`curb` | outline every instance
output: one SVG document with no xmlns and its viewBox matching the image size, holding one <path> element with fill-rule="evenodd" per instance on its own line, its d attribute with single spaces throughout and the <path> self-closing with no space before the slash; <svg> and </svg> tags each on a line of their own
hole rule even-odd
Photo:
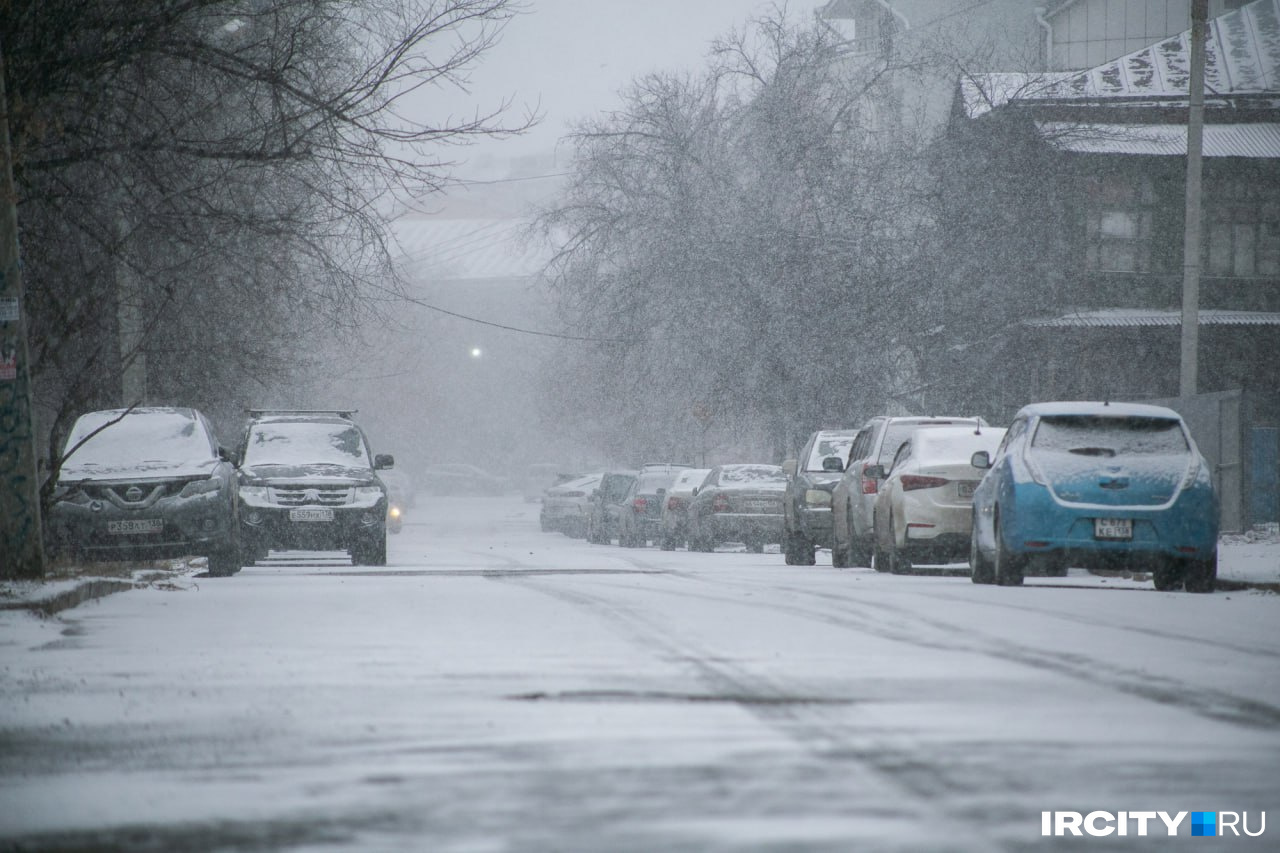
<svg viewBox="0 0 1280 853">
<path fill-rule="evenodd" d="M 135 582 L 112 579 L 97 579 L 79 583 L 73 588 L 42 599 L 0 603 L 0 610 L 9 611 L 26 610 L 46 618 L 75 607 L 84 602 L 139 587 Z"/>
</svg>

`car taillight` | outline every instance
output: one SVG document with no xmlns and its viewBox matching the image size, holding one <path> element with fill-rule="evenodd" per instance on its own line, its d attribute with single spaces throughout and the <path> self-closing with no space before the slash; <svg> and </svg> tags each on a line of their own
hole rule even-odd
<svg viewBox="0 0 1280 853">
<path fill-rule="evenodd" d="M 713 498 L 712 505 L 712 512 L 724 512 L 729 510 L 729 500 L 726 494 L 720 493 Z"/>
<path fill-rule="evenodd" d="M 642 497 L 638 497 L 633 500 L 633 508 L 635 512 L 645 512 L 647 508 L 648 504 L 647 498 Z"/>
<path fill-rule="evenodd" d="M 878 483 L 876 479 L 866 475 L 866 469 L 870 467 L 870 463 L 864 465 L 863 472 L 862 492 L 864 495 L 877 494 L 878 490 Z"/>
<path fill-rule="evenodd" d="M 672 510 L 677 510 L 684 506 L 684 500 L 681 498 L 672 496 L 667 499 L 667 509 Z"/>
<path fill-rule="evenodd" d="M 935 488 L 945 485 L 950 482 L 947 478 L 913 475 L 904 475 L 900 477 L 900 481 L 903 491 L 908 491 Z"/>
</svg>

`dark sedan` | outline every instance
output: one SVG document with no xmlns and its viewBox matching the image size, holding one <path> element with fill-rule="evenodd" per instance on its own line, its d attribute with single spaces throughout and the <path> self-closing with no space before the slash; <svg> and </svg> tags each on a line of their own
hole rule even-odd
<svg viewBox="0 0 1280 853">
<path fill-rule="evenodd" d="M 782 466 L 766 464 L 731 464 L 714 467 L 689 506 L 688 515 L 691 548 L 708 552 L 723 542 L 743 542 L 751 552 L 761 552 L 765 544 L 781 542 L 783 531 L 784 493 L 788 482 Z"/>
</svg>

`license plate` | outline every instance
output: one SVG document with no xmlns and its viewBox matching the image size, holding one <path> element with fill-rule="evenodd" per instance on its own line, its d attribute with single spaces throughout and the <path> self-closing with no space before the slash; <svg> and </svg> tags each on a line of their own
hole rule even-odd
<svg viewBox="0 0 1280 853">
<path fill-rule="evenodd" d="M 1128 540 L 1132 539 L 1132 527 L 1133 523 L 1131 519 L 1110 519 L 1096 518 L 1094 522 L 1096 539 Z"/>
<path fill-rule="evenodd" d="M 972 498 L 975 492 L 977 486 L 977 482 L 963 481 L 958 482 L 958 498 Z"/>
<path fill-rule="evenodd" d="M 328 522 L 333 521 L 334 517 L 333 509 L 296 509 L 290 510 L 289 516 L 291 521 L 298 522 Z"/>
<path fill-rule="evenodd" d="M 129 520 L 118 520 L 108 521 L 107 528 L 109 533 L 126 535 L 139 534 L 149 534 L 162 532 L 164 528 L 164 519 L 131 519 Z"/>
</svg>

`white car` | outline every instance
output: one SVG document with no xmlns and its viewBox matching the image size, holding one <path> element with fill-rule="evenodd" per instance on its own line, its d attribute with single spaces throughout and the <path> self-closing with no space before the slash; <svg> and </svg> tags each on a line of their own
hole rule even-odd
<svg viewBox="0 0 1280 853">
<path fill-rule="evenodd" d="M 557 531 L 573 538 L 585 538 L 591 509 L 590 496 L 600 485 L 604 473 L 595 473 L 548 488 L 543 493 L 540 514 L 540 527 L 543 532 Z"/>
<path fill-rule="evenodd" d="M 879 471 L 880 465 L 871 466 L 867 476 L 882 478 L 873 511 L 874 541 L 873 565 L 877 570 L 899 573 L 910 571 L 913 563 L 935 564 L 966 561 L 970 548 L 973 496 L 985 472 L 970 463 L 975 453 L 994 454 L 1007 430 L 976 425 L 959 427 L 932 427 L 916 429 L 900 446 L 888 471 Z"/>
<path fill-rule="evenodd" d="M 898 449 L 913 431 L 924 427 L 987 426 L 982 418 L 954 417 L 900 417 L 878 416 L 870 419 L 859 431 L 840 479 L 832 491 L 831 515 L 832 527 L 832 562 L 834 567 L 871 566 L 874 543 L 873 513 L 884 469 L 891 463 Z M 870 475 L 874 472 L 882 474 L 880 478 Z"/>
</svg>

